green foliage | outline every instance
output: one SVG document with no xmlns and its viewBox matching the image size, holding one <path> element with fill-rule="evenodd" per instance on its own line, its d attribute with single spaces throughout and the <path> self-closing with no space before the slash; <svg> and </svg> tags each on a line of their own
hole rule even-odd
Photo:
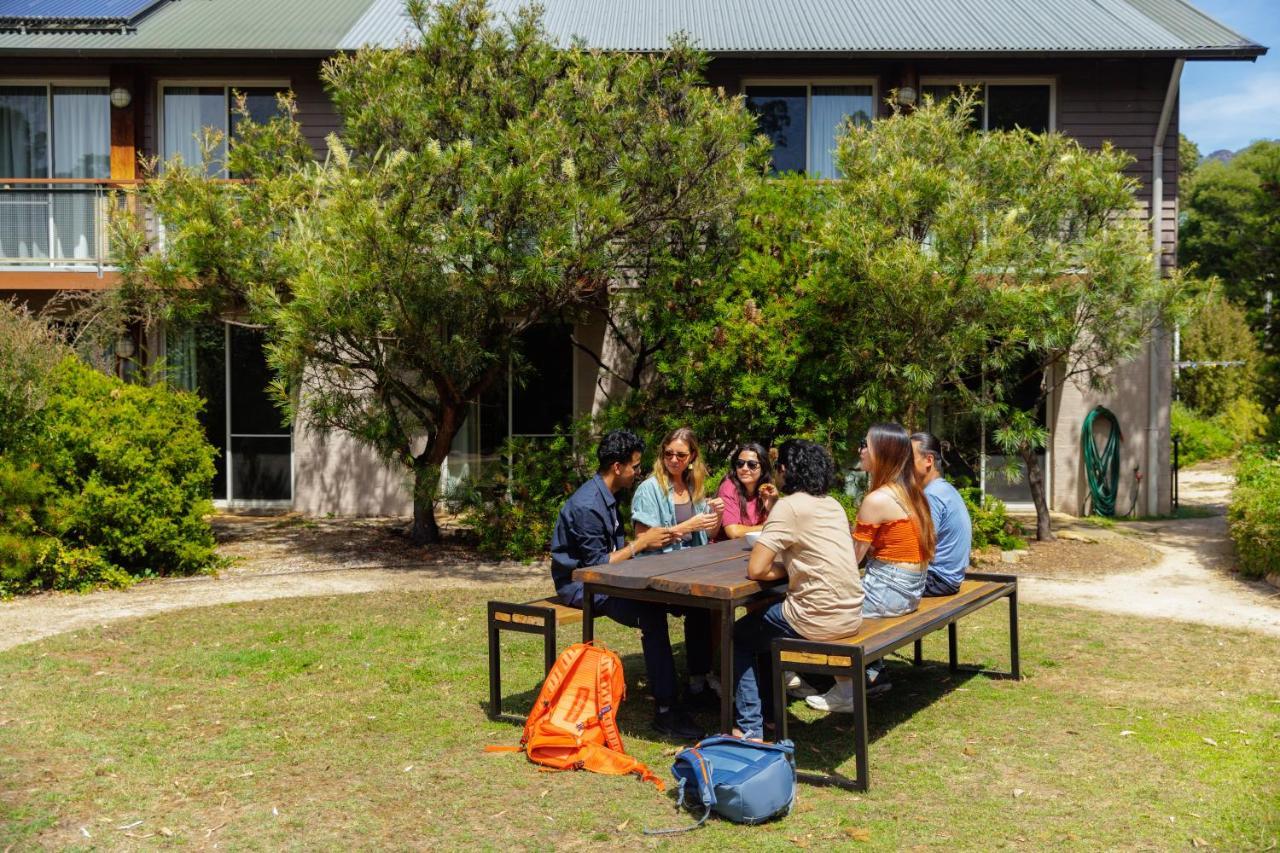
<svg viewBox="0 0 1280 853">
<path fill-rule="evenodd" d="M 1181 369 L 1178 379 L 1179 398 L 1189 407 L 1205 417 L 1212 417 L 1224 412 L 1238 399 L 1253 399 L 1258 391 L 1258 377 L 1262 356 L 1256 339 L 1248 324 L 1244 311 L 1219 292 L 1207 297 L 1181 331 L 1181 359 L 1189 361 L 1243 361 L 1240 366 L 1204 366 Z"/>
<path fill-rule="evenodd" d="M 250 184 L 214 184 L 192 169 L 170 166 L 146 194 L 167 226 L 164 259 L 122 265 L 130 287 L 180 300 L 170 284 L 195 282 L 190 301 L 212 306 L 221 292 L 245 293 L 268 330 L 268 353 L 282 401 L 316 427 L 347 432 L 414 476 L 415 541 L 433 541 L 438 469 L 469 409 L 519 359 L 520 332 L 540 322 L 574 318 L 605 301 L 611 283 L 638 278 L 654 293 L 682 285 L 706 268 L 702 258 L 719 251 L 738 198 L 762 167 L 764 148 L 741 101 L 703 84 L 704 57 L 681 40 L 661 55 L 628 55 L 553 44 L 533 8 L 498 21 L 479 0 L 408 3 L 416 37 L 397 48 L 341 54 L 326 63 L 322 76 L 342 124 L 323 165 L 313 161 L 292 115 L 246 133 L 230 151 L 232 171 L 254 179 Z"/>
<path fill-rule="evenodd" d="M 962 487 L 958 489 L 963 498 L 972 522 L 972 547 L 977 549 L 995 545 L 1004 550 L 1024 549 L 1028 543 L 1022 538 L 1025 534 L 1020 524 L 1007 515 L 1005 504 L 997 498 L 989 494 L 984 496 L 978 487 Z"/>
<path fill-rule="evenodd" d="M 208 491 L 214 473 L 213 454 L 196 417 L 201 402 L 194 396 L 162 386 L 130 385 L 94 370 L 70 356 L 56 366 L 47 381 L 45 405 L 39 414 L 39 436 L 27 445 L 25 457 L 0 457 L 0 538 L 14 544 L 13 554 L 0 561 L 0 592 L 20 592 L 38 588 L 81 589 L 100 584 L 120 586 L 142 577 L 204 571 L 217 564 L 212 533 L 205 517 L 212 509 Z"/>
<path fill-rule="evenodd" d="M 0 454 L 9 454 L 20 451 L 32 439 L 37 418 L 44 405 L 48 390 L 45 378 L 70 351 L 60 340 L 55 330 L 16 302 L 0 302 Z"/>
<path fill-rule="evenodd" d="M 1171 433 L 1180 439 L 1179 452 L 1179 464 L 1186 467 L 1201 461 L 1227 458 L 1262 437 L 1266 432 L 1270 420 L 1257 401 L 1242 398 L 1231 401 L 1225 410 L 1211 417 L 1203 416 L 1179 402 L 1174 403 L 1171 410 Z"/>
<path fill-rule="evenodd" d="M 1276 275 L 1280 254 L 1280 141 L 1259 141 L 1237 154 L 1228 162 L 1205 162 L 1198 167 L 1182 200 L 1187 215 L 1180 231 L 1179 255 L 1182 262 L 1195 265 L 1201 275 L 1218 277 L 1223 283 L 1227 297 L 1245 309 L 1250 324 L 1268 355 L 1280 353 L 1280 327 L 1267 312 L 1268 292 L 1278 299 Z M 1266 338 L 1266 328 L 1272 328 L 1270 340 Z"/>
<path fill-rule="evenodd" d="M 480 550 L 492 556 L 528 561 L 542 557 L 548 549 L 558 512 L 565 500 L 584 482 L 594 474 L 594 466 L 584 453 L 595 447 L 587 419 L 582 419 L 570 430 L 560 430 L 550 439 L 520 437 L 509 440 L 503 449 L 500 460 L 472 480 L 463 481 L 447 497 L 447 501 L 477 536 Z"/>
<path fill-rule="evenodd" d="M 1260 577 L 1280 571 L 1280 459 L 1276 458 L 1276 446 L 1263 448 L 1251 448 L 1242 454 L 1235 468 L 1236 483 L 1228 510 L 1230 533 L 1235 545 L 1240 571 L 1247 576 Z"/>
<path fill-rule="evenodd" d="M 1179 196 L 1185 199 L 1189 192 L 1189 187 L 1202 158 L 1202 155 L 1197 145 L 1184 134 L 1179 133 L 1178 156 L 1179 178 Z"/>
</svg>

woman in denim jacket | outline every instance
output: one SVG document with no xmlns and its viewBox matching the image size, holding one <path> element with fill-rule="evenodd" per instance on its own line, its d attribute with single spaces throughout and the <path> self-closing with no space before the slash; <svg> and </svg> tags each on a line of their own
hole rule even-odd
<svg viewBox="0 0 1280 853">
<path fill-rule="evenodd" d="M 690 429 L 683 427 L 671 432 L 661 444 L 652 475 L 637 488 L 632 499 L 631 512 L 637 535 L 652 527 L 670 528 L 681 536 L 674 542 L 641 553 L 648 554 L 664 552 L 707 544 L 721 528 L 720 515 L 723 511 L 723 499 L 706 499 L 707 468 L 701 457 L 696 437 Z"/>
</svg>

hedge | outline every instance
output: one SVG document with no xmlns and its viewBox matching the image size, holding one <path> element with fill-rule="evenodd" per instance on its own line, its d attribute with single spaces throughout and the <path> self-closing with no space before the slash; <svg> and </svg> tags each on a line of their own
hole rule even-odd
<svg viewBox="0 0 1280 853">
<path fill-rule="evenodd" d="M 1280 571 L 1280 459 L 1276 459 L 1277 446 L 1264 448 L 1254 447 L 1242 452 L 1236 467 L 1236 485 L 1228 511 L 1228 519 L 1231 538 L 1234 542 L 1241 574 L 1251 577 L 1260 577 Z"/>
</svg>

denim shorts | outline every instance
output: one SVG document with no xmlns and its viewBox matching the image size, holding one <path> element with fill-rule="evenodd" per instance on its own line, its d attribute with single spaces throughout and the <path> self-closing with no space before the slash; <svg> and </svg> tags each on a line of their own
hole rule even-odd
<svg viewBox="0 0 1280 853">
<path fill-rule="evenodd" d="M 884 562 L 869 556 L 863 583 L 864 597 L 862 610 L 864 617 L 889 617 L 903 615 L 915 611 L 918 607 L 925 588 L 926 574 L 925 567 L 914 564 Z"/>
</svg>

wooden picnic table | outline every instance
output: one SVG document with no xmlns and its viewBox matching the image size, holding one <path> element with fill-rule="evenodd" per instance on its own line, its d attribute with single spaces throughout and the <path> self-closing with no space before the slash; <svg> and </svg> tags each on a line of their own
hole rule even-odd
<svg viewBox="0 0 1280 853">
<path fill-rule="evenodd" d="M 584 642 L 592 640 L 594 616 L 593 595 L 597 594 L 677 606 L 705 608 L 720 613 L 720 631 L 721 731 L 727 733 L 733 726 L 733 631 L 735 611 L 739 607 L 763 600 L 775 600 L 785 589 L 786 579 L 760 582 L 747 579 L 747 564 L 751 549 L 743 538 L 646 556 L 610 565 L 599 565 L 575 570 L 573 577 L 584 584 L 582 629 Z"/>
</svg>

